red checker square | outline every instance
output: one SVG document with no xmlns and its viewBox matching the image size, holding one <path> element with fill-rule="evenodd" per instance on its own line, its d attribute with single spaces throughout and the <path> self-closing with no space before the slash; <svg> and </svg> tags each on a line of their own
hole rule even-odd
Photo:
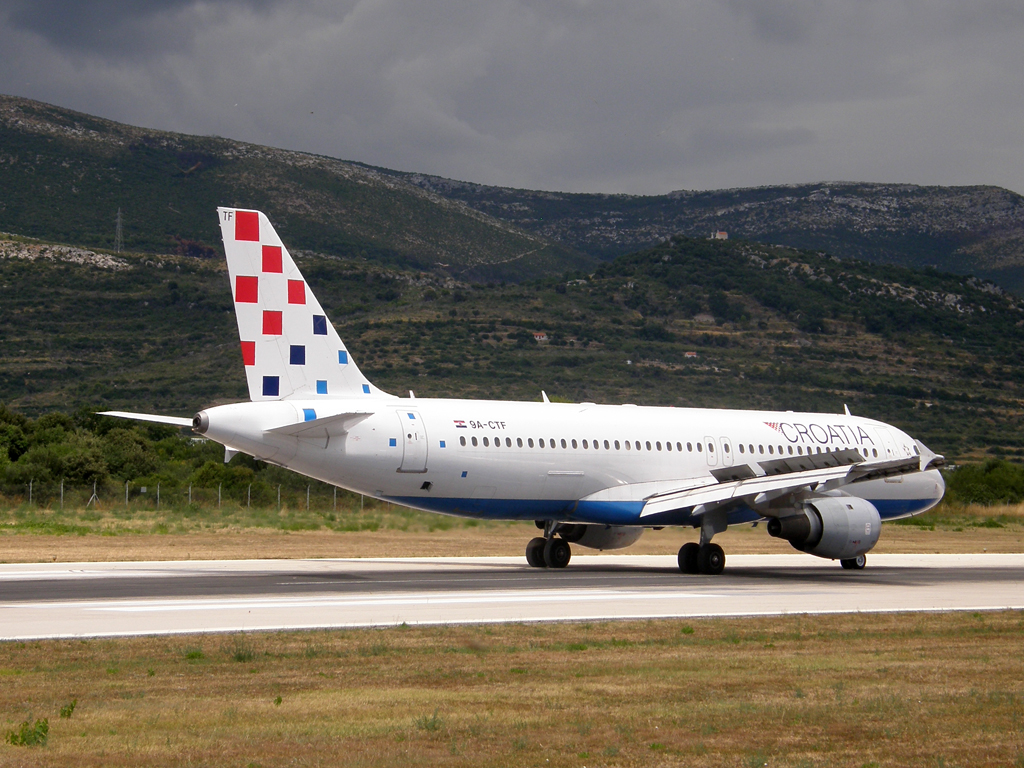
<svg viewBox="0 0 1024 768">
<path fill-rule="evenodd" d="M 303 281 L 299 280 L 288 280 L 288 304 L 306 304 L 305 286 Z"/>
<path fill-rule="evenodd" d="M 275 311 L 265 310 L 263 313 L 263 335 L 282 335 L 282 311 Z"/>
<path fill-rule="evenodd" d="M 282 273 L 282 248 L 277 246 L 270 246 L 264 245 L 262 248 L 262 271 L 265 273 Z"/>
<path fill-rule="evenodd" d="M 236 241 L 259 241 L 259 216 L 257 212 L 251 211 L 237 211 L 235 223 L 235 237 Z"/>
<path fill-rule="evenodd" d="M 255 351 L 256 349 L 254 341 L 241 341 L 241 348 L 243 359 L 243 364 L 246 366 L 255 366 Z"/>
<path fill-rule="evenodd" d="M 254 276 L 236 276 L 236 280 L 235 301 L 241 303 L 258 303 L 258 278 Z"/>
</svg>

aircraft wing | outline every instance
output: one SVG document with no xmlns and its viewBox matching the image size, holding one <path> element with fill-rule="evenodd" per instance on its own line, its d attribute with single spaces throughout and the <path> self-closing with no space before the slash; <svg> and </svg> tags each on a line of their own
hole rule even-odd
<svg viewBox="0 0 1024 768">
<path fill-rule="evenodd" d="M 641 518 L 653 515 L 687 509 L 694 515 L 700 515 L 722 506 L 738 502 L 757 508 L 783 496 L 810 491 L 828 491 L 854 482 L 926 470 L 944 463 L 944 459 L 918 443 L 920 455 L 877 461 L 866 461 L 857 450 L 847 450 L 824 454 L 814 454 L 789 457 L 759 463 L 765 474 L 757 476 L 748 465 L 712 470 L 715 482 L 653 494 L 645 498 Z"/>
<path fill-rule="evenodd" d="M 99 412 L 97 415 L 101 415 L 133 420 L 151 422 L 183 427 L 193 427 L 193 418 L 188 418 L 136 413 L 115 411 Z"/>
</svg>

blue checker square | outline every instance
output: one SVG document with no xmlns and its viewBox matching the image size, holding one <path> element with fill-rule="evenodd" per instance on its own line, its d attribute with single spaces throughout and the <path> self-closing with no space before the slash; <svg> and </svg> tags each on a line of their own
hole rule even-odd
<svg viewBox="0 0 1024 768">
<path fill-rule="evenodd" d="M 303 411 L 304 421 L 311 421 L 316 419 L 315 409 L 304 408 Z"/>
<path fill-rule="evenodd" d="M 446 447 L 446 442 L 443 440 L 441 440 L 440 443 L 440 448 L 442 448 L 442 449 Z"/>
<path fill-rule="evenodd" d="M 328 394 L 327 380 L 316 380 L 316 393 L 319 394 L 324 395 Z"/>
<path fill-rule="evenodd" d="M 343 350 L 339 350 L 338 355 L 338 361 L 340 365 L 344 365 L 348 364 L 348 355 L 347 351 Z"/>
<path fill-rule="evenodd" d="M 364 394 L 370 394 L 370 388 L 368 384 L 363 384 L 362 386 L 362 390 Z"/>
<path fill-rule="evenodd" d="M 263 396 L 270 397 L 275 397 L 279 396 L 280 389 L 278 376 L 263 376 Z"/>
<path fill-rule="evenodd" d="M 397 446 L 397 442 L 396 438 L 390 438 L 389 441 L 389 447 L 395 447 Z"/>
<path fill-rule="evenodd" d="M 327 320 L 325 315 L 313 315 L 313 335 L 327 335 Z"/>
<path fill-rule="evenodd" d="M 461 476 L 462 478 L 466 478 L 468 476 L 468 472 L 466 471 L 462 471 Z"/>
<path fill-rule="evenodd" d="M 305 365 L 306 360 L 305 347 L 304 345 L 290 345 L 290 364 L 295 365 Z"/>
<path fill-rule="evenodd" d="M 408 418 L 411 420 L 415 420 L 415 415 L 412 413 L 407 413 Z"/>
</svg>

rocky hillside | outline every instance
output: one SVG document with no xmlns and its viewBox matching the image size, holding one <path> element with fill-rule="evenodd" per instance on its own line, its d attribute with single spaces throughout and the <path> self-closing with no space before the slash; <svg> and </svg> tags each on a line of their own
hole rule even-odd
<svg viewBox="0 0 1024 768">
<path fill-rule="evenodd" d="M 647 247 L 676 234 L 705 238 L 713 231 L 726 231 L 729 236 L 918 268 L 930 266 L 946 271 L 982 276 L 1024 295 L 1024 196 L 996 187 L 937 187 L 852 183 L 780 186 L 703 192 L 677 192 L 660 196 L 566 194 L 484 186 L 417 174 L 401 174 L 401 179 L 572 248 L 605 258 Z"/>
<path fill-rule="evenodd" d="M 220 248 L 215 208 L 220 205 L 260 208 L 267 213 L 294 250 L 315 252 L 443 273 L 470 280 L 515 280 L 594 264 L 596 259 L 378 170 L 334 159 L 242 143 L 216 137 L 189 136 L 132 127 L 24 99 L 0 96 L 0 231 L 89 247 L 113 248 L 118 208 L 122 210 L 124 247 L 128 250 L 212 257 Z"/>
</svg>

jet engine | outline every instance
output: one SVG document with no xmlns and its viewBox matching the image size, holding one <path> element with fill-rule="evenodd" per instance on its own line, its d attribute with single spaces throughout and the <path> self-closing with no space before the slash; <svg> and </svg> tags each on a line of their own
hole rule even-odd
<svg viewBox="0 0 1024 768">
<path fill-rule="evenodd" d="M 643 533 L 643 527 L 625 526 L 614 526 L 591 524 L 563 524 L 558 529 L 558 534 L 565 540 L 586 547 L 601 550 L 611 550 L 625 548 L 635 543 Z"/>
<path fill-rule="evenodd" d="M 836 559 L 850 559 L 866 553 L 874 547 L 880 535 L 881 523 L 878 511 L 874 505 L 862 498 L 850 496 L 816 498 L 807 501 L 803 510 L 796 514 L 771 519 L 766 527 L 771 536 L 789 541 L 796 549 L 825 558 Z"/>
</svg>

